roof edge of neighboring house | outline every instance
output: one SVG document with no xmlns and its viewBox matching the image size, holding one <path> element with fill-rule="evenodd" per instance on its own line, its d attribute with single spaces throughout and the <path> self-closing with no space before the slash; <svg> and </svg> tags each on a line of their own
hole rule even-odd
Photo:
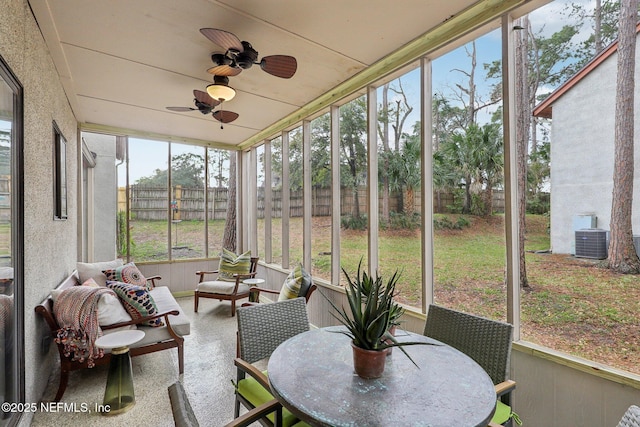
<svg viewBox="0 0 640 427">
<path fill-rule="evenodd" d="M 548 118 L 552 118 L 552 104 L 579 82 L 587 75 L 613 54 L 613 53 L 617 51 L 618 41 L 617 39 L 597 55 L 567 81 L 550 93 L 548 97 L 544 100 L 533 110 L 532 115 L 536 117 Z M 636 26 L 636 34 L 640 32 L 640 21 Z"/>
</svg>

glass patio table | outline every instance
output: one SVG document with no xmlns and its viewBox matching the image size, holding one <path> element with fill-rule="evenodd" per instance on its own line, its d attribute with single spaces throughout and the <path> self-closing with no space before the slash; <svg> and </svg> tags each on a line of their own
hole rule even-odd
<svg viewBox="0 0 640 427">
<path fill-rule="evenodd" d="M 437 345 L 414 345 L 402 347 L 418 365 L 413 364 L 399 348 L 395 347 L 387 359 L 382 378 L 367 380 L 358 377 L 353 370 L 352 350 L 349 337 L 336 332 L 341 327 L 330 327 L 306 332 L 293 337 L 281 344 L 272 354 L 268 363 L 269 381 L 273 395 L 288 409 L 300 419 L 314 426 L 389 426 L 393 425 L 412 426 L 486 426 L 495 411 L 496 397 L 493 383 L 487 373 L 473 360 L 454 348 L 422 335 L 401 331 L 396 334 L 398 340 L 421 341 Z"/>
</svg>

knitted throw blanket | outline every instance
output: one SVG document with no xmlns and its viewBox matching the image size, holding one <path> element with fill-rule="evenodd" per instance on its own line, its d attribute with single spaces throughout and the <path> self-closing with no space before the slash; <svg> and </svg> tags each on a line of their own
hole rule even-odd
<svg viewBox="0 0 640 427">
<path fill-rule="evenodd" d="M 98 322 L 98 302 L 101 296 L 106 293 L 113 293 L 111 289 L 82 286 L 73 286 L 61 292 L 54 304 L 54 314 L 60 326 L 55 341 L 64 345 L 64 355 L 82 363 L 86 360 L 89 368 L 95 366 L 94 359 L 104 357 L 103 349 L 95 347 L 95 340 L 103 334 Z"/>
</svg>

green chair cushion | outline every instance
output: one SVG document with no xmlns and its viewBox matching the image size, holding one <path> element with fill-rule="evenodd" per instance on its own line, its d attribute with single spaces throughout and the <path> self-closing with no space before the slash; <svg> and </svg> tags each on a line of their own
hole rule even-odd
<svg viewBox="0 0 640 427">
<path fill-rule="evenodd" d="M 273 395 L 252 377 L 248 377 L 238 382 L 237 392 L 250 402 L 255 407 L 267 402 L 273 399 Z M 282 414 L 284 427 L 304 427 L 309 425 L 299 420 L 289 411 L 283 407 Z M 267 417 L 273 424 L 275 421 L 275 413 L 270 413 Z"/>
<path fill-rule="evenodd" d="M 518 416 L 514 413 L 512 411 L 511 407 L 499 400 L 497 400 L 496 410 L 493 417 L 491 421 L 497 424 L 502 424 L 506 423 L 509 419 L 513 418 L 516 424 L 520 425 L 522 424 Z"/>
</svg>

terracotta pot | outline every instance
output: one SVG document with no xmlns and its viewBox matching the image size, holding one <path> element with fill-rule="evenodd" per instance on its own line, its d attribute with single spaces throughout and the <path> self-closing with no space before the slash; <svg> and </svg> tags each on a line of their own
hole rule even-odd
<svg viewBox="0 0 640 427">
<path fill-rule="evenodd" d="M 381 377 L 383 373 L 386 360 L 387 352 L 385 351 L 376 351 L 363 349 L 355 346 L 352 342 L 354 370 L 357 375 L 365 379 L 372 379 Z"/>
<path fill-rule="evenodd" d="M 389 333 L 390 331 L 391 335 L 395 336 L 396 330 L 396 326 L 394 325 L 389 328 Z M 393 349 L 393 347 L 389 347 L 386 349 L 387 355 L 390 355 L 392 353 Z M 392 341 L 388 339 L 384 341 L 386 342 L 384 343 L 391 344 L 392 344 Z"/>
</svg>

